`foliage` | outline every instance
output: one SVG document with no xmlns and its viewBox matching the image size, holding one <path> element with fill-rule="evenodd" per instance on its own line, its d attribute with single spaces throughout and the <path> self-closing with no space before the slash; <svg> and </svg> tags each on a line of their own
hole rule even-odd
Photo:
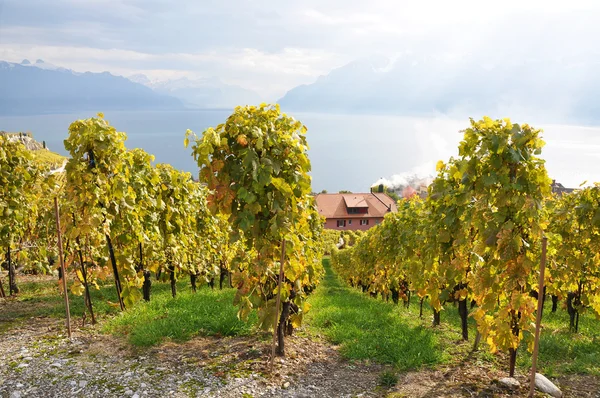
<svg viewBox="0 0 600 398">
<path fill-rule="evenodd" d="M 523 337 L 530 339 L 534 320 L 535 302 L 530 293 L 535 287 L 541 237 L 548 221 L 543 201 L 550 195 L 550 183 L 544 167 L 544 161 L 537 157 L 543 145 L 539 130 L 523 125 L 512 124 L 508 119 L 495 121 L 486 117 L 480 121 L 472 120 L 459 146 L 459 157 L 446 163 L 440 161 L 437 166 L 438 174 L 429 189 L 429 195 L 424 202 L 418 198 L 399 201 L 397 214 L 386 215 L 383 223 L 369 230 L 351 250 L 333 253 L 331 262 L 341 275 L 352 284 L 372 293 L 407 299 L 407 291 L 414 290 L 422 298 L 429 297 L 433 309 L 440 312 L 445 302 L 459 300 L 463 310 L 463 337 L 466 338 L 466 298 L 473 299 L 478 305 L 472 314 L 478 324 L 478 328 L 492 350 L 512 350 L 513 355 Z"/>
<path fill-rule="evenodd" d="M 200 138 L 196 137 L 193 146 L 193 154 L 200 168 L 200 179 L 207 184 L 211 191 L 208 200 L 213 212 L 228 215 L 233 229 L 233 238 L 244 242 L 257 255 L 253 262 L 234 271 L 233 279 L 238 291 L 235 301 L 239 306 L 240 318 L 246 318 L 252 309 L 258 308 L 260 323 L 265 328 L 272 326 L 275 316 L 275 295 L 278 277 L 279 254 L 281 250 L 281 242 L 286 241 L 286 262 L 282 291 L 282 302 L 293 300 L 298 307 L 298 312 L 292 322 L 299 322 L 306 307 L 302 306 L 306 293 L 306 288 L 314 286 L 322 273 L 319 260 L 321 252 L 319 239 L 322 221 L 316 211 L 311 193 L 310 176 L 310 163 L 307 155 L 306 126 L 280 112 L 279 106 L 257 106 L 237 107 L 224 124 L 205 130 Z M 188 131 L 186 146 L 192 132 Z"/>
<path fill-rule="evenodd" d="M 550 225 L 551 237 L 551 260 L 549 264 L 550 293 L 555 294 L 567 300 L 567 304 L 571 319 L 570 325 L 572 329 L 578 329 L 575 318 L 579 318 L 579 313 L 588 307 L 600 317 L 600 183 L 562 196 L 553 201 L 552 221 Z"/>
</svg>

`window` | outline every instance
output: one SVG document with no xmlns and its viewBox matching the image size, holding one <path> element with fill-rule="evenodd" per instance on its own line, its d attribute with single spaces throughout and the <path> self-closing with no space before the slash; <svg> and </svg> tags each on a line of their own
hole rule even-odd
<svg viewBox="0 0 600 398">
<path fill-rule="evenodd" d="M 375 223 L 378 224 L 380 223 L 380 220 L 375 220 Z"/>
<path fill-rule="evenodd" d="M 365 214 L 368 212 L 368 208 L 364 207 L 365 208 L 349 207 L 347 209 L 348 214 Z"/>
<path fill-rule="evenodd" d="M 337 227 L 345 227 L 346 225 L 346 220 L 337 220 Z"/>
<path fill-rule="evenodd" d="M 367 219 L 361 219 L 360 221 L 360 225 L 369 225 L 369 220 Z"/>
<path fill-rule="evenodd" d="M 352 220 L 348 220 L 348 225 L 352 225 Z"/>
</svg>

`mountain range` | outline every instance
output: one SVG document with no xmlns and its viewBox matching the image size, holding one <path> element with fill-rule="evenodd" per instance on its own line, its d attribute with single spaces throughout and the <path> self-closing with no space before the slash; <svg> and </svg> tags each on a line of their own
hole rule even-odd
<svg viewBox="0 0 600 398">
<path fill-rule="evenodd" d="M 259 95 L 254 92 L 238 86 L 225 84 L 215 77 L 195 80 L 184 78 L 162 81 L 153 81 L 143 74 L 135 74 L 127 78 L 109 73 L 78 72 L 38 60 L 33 63 L 25 59 L 20 63 L 0 62 L 0 114 L 9 115 L 22 114 L 64 113 L 81 111 L 138 110 L 171 110 L 219 108 L 230 108 L 242 104 L 257 104 L 261 102 Z"/>
<path fill-rule="evenodd" d="M 86 72 L 81 73 L 47 64 L 40 60 L 33 64 L 26 60 L 19 64 L 0 61 L 0 114 L 10 115 L 19 114 L 63 113 L 85 111 L 128 110 L 167 110 L 184 109 L 182 102 L 175 98 L 158 93 L 149 88 L 120 76 L 116 76 L 107 72 L 99 73 Z"/>
<path fill-rule="evenodd" d="M 314 83 L 293 88 L 278 101 L 284 109 L 298 111 L 379 114 L 430 114 L 441 113 L 459 117 L 489 115 L 495 117 L 531 117 L 542 118 L 546 121 L 573 121 L 585 123 L 600 122 L 600 69 L 596 63 L 581 63 L 574 59 L 549 61 L 517 58 L 494 62 L 490 59 L 459 58 L 443 59 L 425 55 L 419 56 L 412 55 L 395 58 L 373 57 L 359 59 L 318 78 Z"/>
<path fill-rule="evenodd" d="M 519 57 L 504 59 L 465 57 L 443 58 L 426 54 L 416 55 L 412 54 L 392 58 L 377 56 L 358 59 L 317 78 L 314 83 L 292 88 L 278 101 L 284 110 L 289 111 L 411 115 L 445 114 L 454 117 L 481 116 L 504 117 L 508 115 L 515 119 L 540 120 L 550 123 L 570 122 L 584 124 L 600 123 L 600 59 L 596 62 L 557 58 L 553 60 L 530 59 Z M 143 74 L 134 74 L 127 78 L 109 73 L 78 72 L 37 60 L 34 64 L 26 60 L 20 63 L 0 62 L 0 115 L 120 110 L 168 110 L 230 108 L 239 105 L 260 103 L 263 99 L 256 93 L 241 87 L 224 83 L 216 77 L 198 79 L 180 78 L 166 81 L 152 80 Z"/>
<path fill-rule="evenodd" d="M 242 87 L 223 83 L 219 78 L 215 77 L 200 79 L 196 79 L 182 78 L 164 81 L 152 81 L 146 75 L 140 74 L 136 74 L 129 77 L 130 80 L 137 82 L 151 88 L 158 93 L 171 96 L 177 98 L 182 101 L 184 105 L 190 108 L 232 108 L 238 105 L 253 104 L 257 104 L 261 102 L 260 96 L 255 92 Z"/>
</svg>

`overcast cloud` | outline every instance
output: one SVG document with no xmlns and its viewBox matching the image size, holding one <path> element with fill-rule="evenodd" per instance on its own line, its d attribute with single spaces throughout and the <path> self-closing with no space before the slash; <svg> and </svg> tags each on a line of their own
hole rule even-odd
<svg viewBox="0 0 600 398">
<path fill-rule="evenodd" d="M 380 54 L 395 56 L 402 54 L 421 53 L 439 57 L 441 63 L 453 58 L 476 57 L 483 65 L 500 62 L 559 61 L 575 65 L 587 64 L 591 67 L 600 67 L 600 51 L 596 41 L 600 36 L 600 1 L 515 1 L 491 2 L 466 0 L 449 1 L 337 0 L 331 1 L 199 0 L 0 0 L 0 60 L 19 62 L 23 59 L 43 59 L 47 62 L 81 71 L 109 71 L 116 74 L 129 75 L 140 72 L 161 80 L 176 77 L 220 77 L 223 81 L 255 90 L 267 100 L 275 100 L 298 84 L 311 83 L 318 77 L 357 58 Z"/>
</svg>

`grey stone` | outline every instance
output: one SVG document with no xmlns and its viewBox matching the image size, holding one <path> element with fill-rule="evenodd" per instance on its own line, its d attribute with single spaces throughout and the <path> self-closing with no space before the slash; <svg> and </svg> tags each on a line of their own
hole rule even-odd
<svg viewBox="0 0 600 398">
<path fill-rule="evenodd" d="M 285 390 L 286 389 L 290 387 L 290 382 L 286 382 L 285 383 L 284 382 L 282 386 Z"/>
<path fill-rule="evenodd" d="M 29 366 L 29 365 L 25 363 L 22 363 L 18 365 L 17 368 L 25 368 Z"/>
<path fill-rule="evenodd" d="M 12 393 L 11 391 L 10 398 L 21 398 L 21 392 L 19 391 L 13 391 Z"/>
<path fill-rule="evenodd" d="M 135 393 L 131 390 L 127 390 L 126 392 L 125 390 L 125 395 L 127 396 L 131 396 Z"/>
<path fill-rule="evenodd" d="M 80 380 L 79 383 L 79 387 L 84 388 L 87 386 L 87 381 L 85 380 Z"/>
<path fill-rule="evenodd" d="M 59 362 L 55 362 L 50 365 L 52 367 L 58 368 L 62 367 L 62 364 Z"/>
<path fill-rule="evenodd" d="M 562 394 L 561 390 L 548 379 L 540 373 L 536 373 L 535 378 L 535 384 L 537 389 L 555 398 L 561 398 L 563 394 Z"/>
<path fill-rule="evenodd" d="M 520 387 L 520 382 L 514 378 L 510 377 L 505 377 L 500 379 L 499 378 L 499 383 L 511 389 L 516 389 Z"/>
</svg>

